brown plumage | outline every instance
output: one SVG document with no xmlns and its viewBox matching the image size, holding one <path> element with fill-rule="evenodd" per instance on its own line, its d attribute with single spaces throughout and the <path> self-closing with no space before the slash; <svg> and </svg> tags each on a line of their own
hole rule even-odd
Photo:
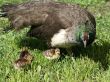
<svg viewBox="0 0 110 82">
<path fill-rule="evenodd" d="M 86 46 L 91 44 L 94 40 L 96 35 L 96 24 L 94 16 L 89 12 L 85 9 L 76 4 L 70 4 L 58 2 L 55 2 L 51 1 L 47 2 L 31 1 L 33 2 L 29 2 L 15 5 L 7 6 L 2 6 L 2 9 L 5 13 L 5 17 L 8 17 L 11 22 L 11 26 L 16 29 L 22 29 L 22 28 L 27 26 L 31 26 L 31 28 L 27 34 L 28 35 L 31 37 L 34 37 L 39 38 L 43 40 L 47 43 L 49 47 L 62 48 L 70 48 L 75 45 L 82 45 L 86 47 Z M 86 40 L 85 38 L 86 36 Z"/>
<path fill-rule="evenodd" d="M 90 20 L 95 24 L 94 17 L 88 12 L 84 9 L 79 6 L 80 5 L 74 4 L 68 4 L 57 2 L 46 2 L 34 1 L 30 1 L 32 2 L 28 2 L 20 4 L 18 4 L 14 5 L 16 4 L 3 5 L 1 8 L 3 12 L 4 11 L 7 15 L 7 16 L 11 22 L 11 25 L 13 25 L 13 28 L 17 28 L 17 26 L 19 30 L 20 27 L 26 26 L 25 25 L 27 26 L 32 25 L 37 25 L 41 24 L 40 25 L 44 24 L 45 20 L 49 18 L 50 20 L 50 15 L 52 15 L 53 14 L 57 16 L 57 19 L 55 19 L 65 23 L 64 25 L 65 27 L 72 26 L 73 23 L 75 24 L 79 24 L 78 23 L 80 19 L 80 23 L 84 21 L 85 19 L 85 21 Z M 73 15 L 74 19 L 72 18 L 68 18 L 71 16 Z M 65 19 L 65 15 L 69 16 Z M 50 21 L 49 22 L 49 24 L 51 24 Z M 51 21 L 51 22 L 55 21 L 52 19 L 54 21 Z M 68 11 L 68 15 L 67 13 Z M 73 22 L 71 22 L 72 20 Z M 76 19 L 78 20 L 75 20 Z"/>
<path fill-rule="evenodd" d="M 20 54 L 20 55 L 19 59 L 14 62 L 14 68 L 16 69 L 20 69 L 28 65 L 30 65 L 33 59 L 33 57 L 29 52 L 27 49 L 23 49 Z"/>
<path fill-rule="evenodd" d="M 16 29 L 17 29 L 17 30 L 22 28 L 23 27 L 33 25 L 39 25 L 43 24 L 48 15 L 49 9 L 51 12 L 50 8 L 51 8 L 49 4 L 50 2 L 33 1 L 29 2 L 28 2 L 21 4 L 8 4 L 4 5 L 1 7 L 2 11 L 3 13 L 4 11 L 5 17 L 8 17 L 11 22 L 11 26 Z"/>
</svg>

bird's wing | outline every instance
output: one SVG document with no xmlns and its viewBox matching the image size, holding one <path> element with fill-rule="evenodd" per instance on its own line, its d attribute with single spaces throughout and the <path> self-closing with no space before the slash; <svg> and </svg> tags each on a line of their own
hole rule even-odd
<svg viewBox="0 0 110 82">
<path fill-rule="evenodd" d="M 27 2 L 19 4 L 5 4 L 0 7 L 1 11 L 0 12 L 0 17 L 5 17 L 9 19 L 12 27 L 16 27 L 21 28 L 19 27 L 28 26 L 32 24 L 30 23 L 37 23 L 35 22 L 39 21 L 39 19 L 37 20 L 33 20 L 36 19 L 37 19 L 40 13 L 41 15 L 42 11 L 41 13 L 38 7 L 42 6 L 43 3 L 36 1 L 29 1 L 31 2 Z"/>
</svg>

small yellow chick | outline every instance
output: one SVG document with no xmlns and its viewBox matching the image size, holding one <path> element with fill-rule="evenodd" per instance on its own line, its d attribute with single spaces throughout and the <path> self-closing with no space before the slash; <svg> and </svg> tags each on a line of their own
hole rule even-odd
<svg viewBox="0 0 110 82">
<path fill-rule="evenodd" d="M 56 48 L 57 49 L 50 49 L 43 52 L 43 54 L 45 57 L 46 58 L 50 60 L 60 58 L 60 49 Z"/>
<path fill-rule="evenodd" d="M 19 59 L 14 62 L 14 68 L 16 69 L 20 69 L 26 66 L 26 65 L 30 65 L 33 59 L 33 56 L 31 55 L 27 49 L 23 49 L 20 54 L 20 55 Z"/>
</svg>

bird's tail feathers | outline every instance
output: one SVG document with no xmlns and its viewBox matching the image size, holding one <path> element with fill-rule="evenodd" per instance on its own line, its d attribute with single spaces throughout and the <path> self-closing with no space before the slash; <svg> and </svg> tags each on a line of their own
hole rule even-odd
<svg viewBox="0 0 110 82">
<path fill-rule="evenodd" d="M 0 12 L 0 17 L 6 17 L 7 15 L 7 13 L 5 12 Z"/>
<path fill-rule="evenodd" d="M 6 17 L 9 11 L 15 8 L 16 10 L 16 5 L 12 4 L 8 3 L 10 4 L 5 4 L 0 7 L 0 17 Z"/>
</svg>

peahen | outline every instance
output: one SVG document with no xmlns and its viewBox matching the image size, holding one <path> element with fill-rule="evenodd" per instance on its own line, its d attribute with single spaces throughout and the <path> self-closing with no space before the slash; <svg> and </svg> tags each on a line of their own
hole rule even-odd
<svg viewBox="0 0 110 82">
<path fill-rule="evenodd" d="M 17 30 L 21 29 L 28 26 L 32 26 L 31 27 L 27 34 L 28 36 L 33 37 L 39 38 L 43 40 L 48 44 L 49 48 L 63 48 L 70 49 L 72 46 L 77 45 L 81 45 L 85 47 L 91 44 L 95 40 L 96 34 L 96 22 L 94 16 L 89 12 L 85 9 L 76 4 L 72 4 L 57 2 L 52 1 L 48 2 L 44 2 L 32 1 L 30 2 L 28 2 L 20 4 L 10 4 L 4 5 L 1 7 L 2 11 L 2 17 L 7 17 L 11 23 L 11 27 L 16 29 Z"/>
</svg>

